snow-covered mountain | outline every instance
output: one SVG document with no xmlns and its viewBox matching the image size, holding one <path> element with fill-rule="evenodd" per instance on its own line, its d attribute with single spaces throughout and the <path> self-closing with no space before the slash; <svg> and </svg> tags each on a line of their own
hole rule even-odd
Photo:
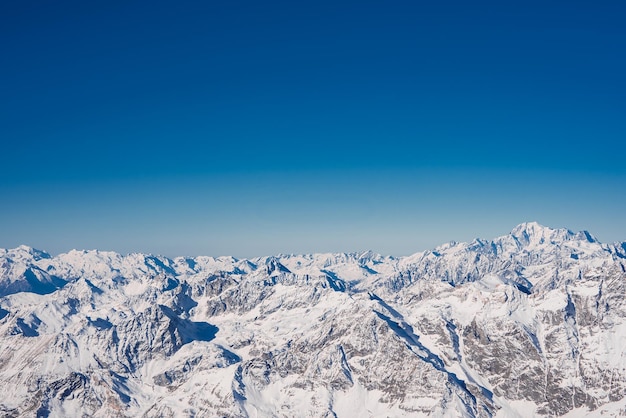
<svg viewBox="0 0 626 418">
<path fill-rule="evenodd" d="M 0 415 L 20 417 L 169 417 L 404 417 L 437 416 L 447 417 L 626 416 L 626 243 L 602 244 L 589 234 L 525 223 L 503 237 L 466 243 L 448 243 L 436 249 L 398 258 L 366 253 L 287 255 L 240 260 L 232 257 L 169 258 L 140 254 L 123 255 L 97 251 L 74 251 L 54 257 L 26 246 L 0 251 L 0 358 Z"/>
</svg>

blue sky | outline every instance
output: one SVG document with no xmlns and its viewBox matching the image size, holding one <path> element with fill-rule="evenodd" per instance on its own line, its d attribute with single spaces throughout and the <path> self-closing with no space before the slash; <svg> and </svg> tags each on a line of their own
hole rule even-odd
<svg viewBox="0 0 626 418">
<path fill-rule="evenodd" d="M 59 2 L 45 4 L 17 3 L 3 6 L 0 19 L 0 137 L 3 157 L 0 166 L 0 248 L 26 244 L 56 253 L 78 247 L 159 253 L 251 256 L 285 252 L 353 251 L 368 249 L 401 256 L 449 241 L 503 235 L 518 223 L 534 219 L 549 226 L 588 229 L 604 241 L 626 240 L 626 163 L 626 54 L 626 5 L 622 2 L 476 2 L 238 2 Z"/>
</svg>

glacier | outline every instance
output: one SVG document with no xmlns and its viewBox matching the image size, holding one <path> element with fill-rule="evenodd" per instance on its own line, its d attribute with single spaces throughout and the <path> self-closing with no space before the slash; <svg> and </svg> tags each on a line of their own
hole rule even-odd
<svg viewBox="0 0 626 418">
<path fill-rule="evenodd" d="M 8 417 L 573 417 L 626 416 L 626 243 L 603 244 L 589 233 L 550 228 L 531 221 L 517 226 L 509 234 L 489 240 L 477 239 L 468 243 L 450 243 L 405 257 L 383 256 L 369 251 L 361 253 L 286 255 L 240 259 L 232 257 L 176 257 L 75 250 L 55 256 L 26 246 L 0 250 L 0 380 L 4 395 L 0 400 L 0 415 Z"/>
</svg>

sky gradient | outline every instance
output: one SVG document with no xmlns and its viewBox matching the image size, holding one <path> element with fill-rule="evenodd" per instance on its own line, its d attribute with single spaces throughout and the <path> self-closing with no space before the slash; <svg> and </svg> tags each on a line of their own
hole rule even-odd
<svg viewBox="0 0 626 418">
<path fill-rule="evenodd" d="M 624 2 L 436 2 L 242 2 L 59 2 L 44 4 L 21 2 L 3 5 L 0 15 L 0 142 L 3 159 L 0 165 L 0 248 L 26 244 L 54 253 L 80 247 L 177 255 L 233 255 L 241 257 L 279 253 L 374 250 L 386 254 L 405 255 L 449 241 L 506 234 L 518 223 L 534 220 L 550 226 L 589 230 L 603 241 L 626 240 L 626 31 Z"/>
</svg>

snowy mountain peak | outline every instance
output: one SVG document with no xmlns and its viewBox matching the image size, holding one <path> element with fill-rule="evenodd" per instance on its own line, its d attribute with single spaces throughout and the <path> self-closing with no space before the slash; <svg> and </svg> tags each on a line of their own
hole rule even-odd
<svg viewBox="0 0 626 418">
<path fill-rule="evenodd" d="M 525 222 L 520 224 L 513 228 L 510 234 L 517 237 L 524 236 L 541 236 L 548 235 L 557 230 L 543 225 L 535 221 L 531 222 Z"/>
<path fill-rule="evenodd" d="M 596 243 L 598 242 L 596 238 L 589 232 L 585 230 L 584 230 L 575 234 L 575 238 L 579 240 L 583 240 L 588 242 L 591 243 Z"/>
<path fill-rule="evenodd" d="M 269 256 L 271 257 L 267 257 L 264 263 L 266 267 L 266 271 L 268 275 L 283 273 L 290 273 L 290 270 L 282 264 L 278 258 L 273 256 Z"/>
<path fill-rule="evenodd" d="M 35 259 L 33 260 L 47 259 L 51 258 L 50 254 L 40 250 L 31 247 L 26 245 L 21 245 L 13 249 L 4 250 L 5 253 L 15 258 L 24 259 Z"/>
<path fill-rule="evenodd" d="M 534 244 L 552 244 L 558 241 L 563 241 L 571 239 L 576 235 L 572 231 L 562 228 L 556 229 L 544 226 L 536 222 L 526 222 L 515 227 L 509 234 L 525 245 Z"/>
<path fill-rule="evenodd" d="M 536 222 L 527 222 L 517 226 L 511 231 L 510 236 L 514 237 L 519 242 L 525 245 L 536 245 L 547 244 L 551 245 L 571 241 L 581 241 L 589 243 L 598 243 L 597 239 L 590 233 L 585 230 L 575 233 L 568 229 L 562 228 L 557 229 L 544 226 Z"/>
<path fill-rule="evenodd" d="M 360 263 L 366 264 L 370 262 L 379 262 L 381 261 L 383 257 L 379 254 L 371 250 L 367 250 L 357 255 L 357 257 Z"/>
</svg>

